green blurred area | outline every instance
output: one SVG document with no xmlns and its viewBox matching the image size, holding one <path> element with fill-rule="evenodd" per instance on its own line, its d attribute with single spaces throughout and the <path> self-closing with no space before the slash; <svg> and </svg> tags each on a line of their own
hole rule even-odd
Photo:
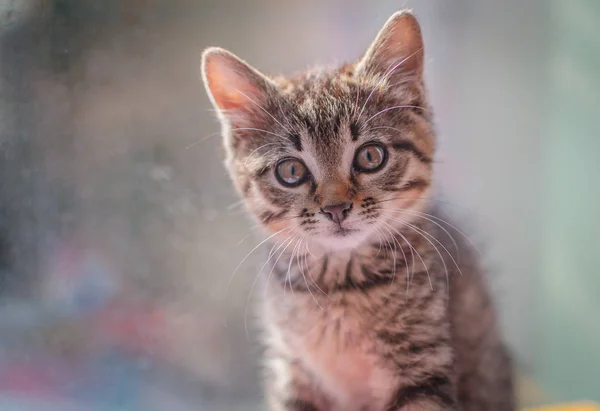
<svg viewBox="0 0 600 411">
<path fill-rule="evenodd" d="M 536 373 L 551 401 L 559 401 L 589 399 L 600 400 L 600 252 L 600 159 L 600 2 L 592 0 L 577 0 L 566 3 L 557 1 L 552 3 L 551 24 L 552 28 L 548 95 L 547 142 L 544 146 L 545 169 L 542 245 L 543 268 L 539 276 L 539 289 L 535 290 L 540 328 L 538 339 L 541 349 L 536 352 L 537 368 Z"/>
</svg>

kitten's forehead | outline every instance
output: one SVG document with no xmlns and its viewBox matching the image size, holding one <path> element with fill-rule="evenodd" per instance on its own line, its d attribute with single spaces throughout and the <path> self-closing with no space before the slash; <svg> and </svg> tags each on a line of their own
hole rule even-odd
<svg viewBox="0 0 600 411">
<path fill-rule="evenodd" d="M 325 92 L 334 95 L 348 90 L 347 86 L 354 82 L 353 69 L 353 65 L 346 65 L 342 67 L 318 67 L 290 76 L 282 76 L 274 78 L 274 81 L 279 84 L 284 93 L 299 99 L 310 96 L 316 93 Z"/>
<path fill-rule="evenodd" d="M 288 115 L 295 126 L 304 131 L 303 136 L 312 140 L 313 144 L 324 149 L 333 150 L 340 144 L 340 135 L 348 131 L 352 118 L 353 107 L 352 102 L 356 93 L 356 87 L 347 75 L 342 75 L 340 70 L 333 70 L 317 69 L 299 76 L 281 80 L 284 91 L 284 98 L 289 101 L 292 109 Z"/>
<path fill-rule="evenodd" d="M 336 175 L 345 159 L 348 147 L 351 142 L 351 126 L 354 108 L 352 104 L 355 93 L 349 77 L 342 75 L 339 69 L 333 70 L 317 69 L 297 77 L 285 80 L 284 88 L 285 92 L 284 96 L 293 106 L 289 119 L 301 136 L 303 149 L 300 155 L 314 172 L 329 177 Z"/>
</svg>

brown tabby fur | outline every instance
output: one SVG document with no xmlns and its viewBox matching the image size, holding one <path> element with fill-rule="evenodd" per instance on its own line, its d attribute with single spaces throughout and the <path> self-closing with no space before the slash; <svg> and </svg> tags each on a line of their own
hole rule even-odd
<svg viewBox="0 0 600 411">
<path fill-rule="evenodd" d="M 206 87 L 222 121 L 229 170 L 249 209 L 269 232 L 272 245 L 265 271 L 268 290 L 263 306 L 266 352 L 266 397 L 271 411 L 338 411 L 425 410 L 507 411 L 514 409 L 510 361 L 498 331 L 498 321 L 472 246 L 448 227 L 429 199 L 436 140 L 423 83 L 423 46 L 418 22 L 409 12 L 400 12 L 391 17 L 361 61 L 334 69 L 318 69 L 289 78 L 265 76 L 225 50 L 211 48 L 203 55 L 203 73 Z M 353 165 L 354 152 L 365 143 L 379 143 L 388 150 L 387 162 L 378 173 L 361 173 Z M 274 176 L 277 162 L 290 157 L 302 160 L 311 175 L 299 188 L 283 187 Z M 323 207 L 343 201 L 352 204 L 346 219 L 338 225 L 326 218 Z"/>
</svg>

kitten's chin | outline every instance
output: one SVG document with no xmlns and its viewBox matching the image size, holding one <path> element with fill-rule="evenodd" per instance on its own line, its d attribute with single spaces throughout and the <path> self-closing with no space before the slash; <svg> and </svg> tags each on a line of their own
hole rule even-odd
<svg viewBox="0 0 600 411">
<path fill-rule="evenodd" d="M 367 241 L 368 235 L 364 230 L 350 229 L 339 228 L 341 229 L 333 230 L 327 234 L 314 235 L 311 242 L 325 250 L 330 251 L 340 251 L 356 249 Z"/>
</svg>

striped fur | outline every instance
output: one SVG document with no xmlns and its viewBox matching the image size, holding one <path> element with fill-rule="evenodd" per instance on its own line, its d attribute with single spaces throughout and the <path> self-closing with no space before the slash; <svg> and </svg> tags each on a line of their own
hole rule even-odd
<svg viewBox="0 0 600 411">
<path fill-rule="evenodd" d="M 449 232 L 429 200 L 436 137 L 423 83 L 423 46 L 418 23 L 410 13 L 400 11 L 391 18 L 360 61 L 333 69 L 320 68 L 291 77 L 267 77 L 226 51 L 214 48 L 206 51 L 203 58 L 203 80 L 222 121 L 228 168 L 249 209 L 272 236 L 266 276 L 268 293 L 261 307 L 265 333 L 266 395 L 271 411 L 373 411 L 420 410 L 509 411 L 514 409 L 510 361 L 498 332 L 498 321 L 471 246 Z M 290 157 L 302 162 L 311 173 L 299 187 L 284 187 L 275 176 L 277 163 Z M 378 144 L 387 154 L 380 170 L 362 173 L 355 164 L 356 151 L 367 144 Z M 347 203 L 341 223 L 332 221 L 322 207 Z"/>
</svg>

